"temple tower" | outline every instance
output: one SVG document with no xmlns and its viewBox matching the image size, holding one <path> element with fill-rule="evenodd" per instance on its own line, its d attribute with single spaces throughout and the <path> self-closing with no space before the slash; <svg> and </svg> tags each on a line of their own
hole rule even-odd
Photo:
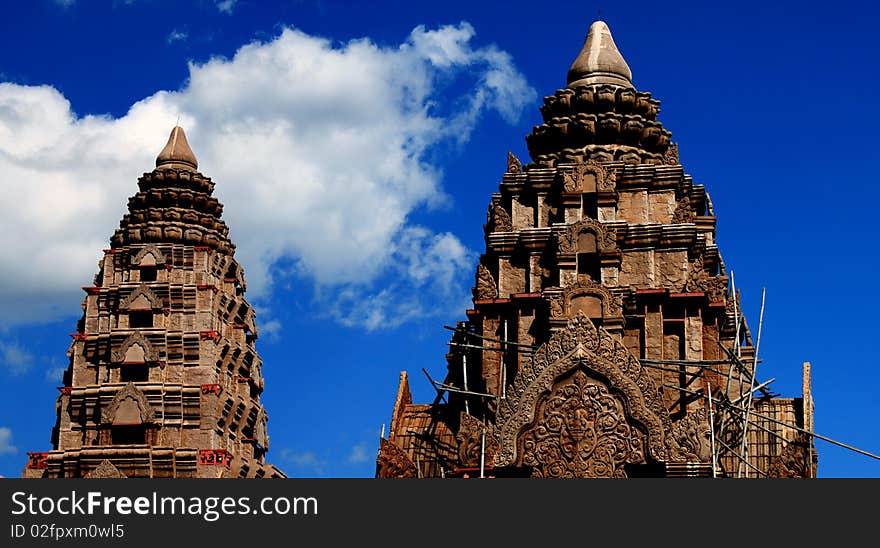
<svg viewBox="0 0 880 548">
<path fill-rule="evenodd" d="M 182 128 L 176 126 L 156 160 L 156 168 L 138 179 L 139 191 L 129 199 L 128 210 L 99 263 L 93 285 L 84 287 L 83 312 L 68 352 L 69 362 L 56 404 L 57 420 L 52 432 L 53 451 L 31 453 L 22 476 L 58 478 L 77 477 L 284 477 L 283 473 L 264 460 L 269 443 L 266 426 L 268 418 L 259 398 L 264 386 L 260 358 L 254 346 L 257 335 L 254 310 L 244 298 L 246 284 L 221 214 L 223 207 L 213 195 L 214 183 L 197 170 L 198 164 Z"/>
<path fill-rule="evenodd" d="M 402 373 L 388 438 L 382 439 L 377 464 L 378 477 L 534 476 L 539 477 L 725 476 L 815 476 L 813 446 L 796 430 L 812 423 L 807 368 L 804 398 L 776 398 L 765 389 L 748 396 L 754 370 L 754 351 L 750 330 L 740 313 L 738 297 L 730 293 L 727 269 L 715 241 L 716 219 L 707 189 L 685 173 L 669 133 L 658 120 L 659 101 L 634 87 L 631 72 L 604 22 L 596 21 L 568 73 L 566 87 L 545 98 L 541 111 L 544 121 L 525 138 L 532 161 L 525 166 L 510 153 L 498 192 L 492 195 L 484 227 L 486 248 L 476 268 L 473 307 L 455 329 L 447 356 L 448 370 L 433 404 L 412 404 L 406 373 Z M 749 408 L 749 417 L 733 410 Z"/>
</svg>

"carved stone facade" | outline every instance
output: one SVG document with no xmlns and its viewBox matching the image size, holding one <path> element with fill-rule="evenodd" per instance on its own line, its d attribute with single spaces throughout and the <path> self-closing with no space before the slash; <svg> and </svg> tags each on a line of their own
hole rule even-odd
<svg viewBox="0 0 880 548">
<path fill-rule="evenodd" d="M 58 478 L 79 477 L 284 477 L 283 473 L 264 460 L 269 443 L 266 426 L 267 416 L 259 398 L 264 386 L 259 355 L 254 347 L 257 334 L 254 311 L 244 298 L 245 286 L 242 270 L 233 256 L 234 246 L 227 237 L 228 229 L 220 217 L 222 206 L 213 195 L 214 183 L 200 172 L 183 130 L 177 126 L 156 162 L 156 169 L 138 179 L 139 190 L 129 201 L 129 207 L 102 258 L 93 285 L 84 288 L 83 314 L 68 352 L 69 363 L 56 404 L 57 420 L 52 433 L 52 451 L 33 453 L 22 476 Z"/>
<path fill-rule="evenodd" d="M 524 165 L 510 153 L 497 193 L 491 196 L 485 229 L 486 249 L 476 268 L 473 307 L 454 332 L 444 383 L 446 400 L 430 405 L 412 404 L 406 375 L 402 374 L 389 437 L 382 441 L 377 476 L 437 477 L 487 476 L 606 477 L 713 475 L 734 476 L 739 462 L 717 449 L 721 442 L 733 443 L 736 427 L 719 428 L 728 408 L 710 410 L 706 396 L 711 387 L 714 400 L 726 403 L 743 395 L 742 374 L 728 380 L 722 363 L 736 343 L 746 375 L 754 368 L 750 333 L 744 321 L 737 326 L 725 265 L 715 241 L 716 220 L 708 192 L 685 173 L 670 134 L 658 121 L 659 101 L 633 87 L 631 73 L 604 23 L 596 21 L 569 72 L 568 85 L 545 99 L 541 111 L 544 120 L 526 139 L 532 162 Z M 748 459 L 762 474 L 815 476 L 814 462 L 797 452 L 799 442 L 764 444 L 751 433 Z M 812 405 L 807 384 L 802 400 L 761 397 L 754 410 L 772 403 L 772 411 L 796 427 L 811 428 Z M 785 439 L 794 439 L 786 429 L 767 423 L 762 425 Z"/>
</svg>

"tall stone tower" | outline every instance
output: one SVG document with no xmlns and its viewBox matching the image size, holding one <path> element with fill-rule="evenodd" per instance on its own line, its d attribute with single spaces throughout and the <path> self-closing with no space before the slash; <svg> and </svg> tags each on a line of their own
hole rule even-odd
<svg viewBox="0 0 880 548">
<path fill-rule="evenodd" d="M 777 398 L 765 388 L 751 388 L 756 364 L 751 333 L 740 313 L 738 296 L 730 293 L 726 267 L 715 241 L 716 220 L 707 189 L 685 174 L 669 132 L 658 122 L 659 101 L 633 86 L 631 72 L 603 21 L 592 24 L 584 45 L 568 72 L 567 86 L 544 99 L 543 121 L 526 139 L 532 162 L 526 165 L 510 154 L 498 191 L 491 196 L 485 228 L 486 249 L 477 266 L 472 308 L 452 334 L 446 379 L 433 382 L 438 395 L 432 404 L 413 404 L 406 373 L 402 373 L 388 438 L 381 440 L 377 464 L 377 477 L 533 476 L 538 477 L 723 476 L 815 476 L 815 456 L 810 439 L 802 434 L 813 427 L 808 366 L 801 398 Z"/>
<path fill-rule="evenodd" d="M 284 477 L 283 473 L 263 459 L 268 448 L 267 416 L 259 398 L 264 386 L 260 358 L 254 346 L 257 333 L 253 308 L 244 300 L 245 281 L 221 214 L 223 207 L 213 195 L 214 183 L 197 170 L 197 162 L 182 128 L 176 126 L 156 161 L 156 169 L 138 179 L 139 191 L 129 199 L 129 212 L 123 218 L 101 260 L 93 285 L 84 287 L 83 315 L 78 323 L 69 352 L 69 365 L 56 403 L 57 421 L 52 433 L 53 451 L 31 453 L 22 476 L 58 478 L 77 477 Z"/>
</svg>

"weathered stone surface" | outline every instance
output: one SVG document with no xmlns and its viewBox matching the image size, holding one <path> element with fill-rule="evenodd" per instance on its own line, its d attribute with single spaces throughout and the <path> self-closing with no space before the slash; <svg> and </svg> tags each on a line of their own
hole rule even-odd
<svg viewBox="0 0 880 548">
<path fill-rule="evenodd" d="M 631 75 L 603 22 L 595 23 L 569 74 L 568 86 L 543 99 L 542 122 L 525 138 L 533 162 L 524 166 L 511 156 L 498 193 L 493 195 L 485 226 L 486 250 L 477 269 L 473 308 L 456 328 L 447 361 L 448 403 L 435 405 L 395 404 L 395 416 L 404 407 L 408 422 L 392 420 L 392 432 L 380 447 L 377 476 L 439 476 L 626 477 L 632 475 L 711 476 L 713 427 L 719 434 L 719 409 L 710 417 L 706 395 L 711 387 L 715 401 L 736 400 L 745 390 L 734 374 L 727 383 L 728 363 L 717 363 L 735 343 L 733 300 L 728 294 L 726 268 L 715 245 L 714 210 L 705 189 L 684 173 L 670 135 L 657 120 L 659 101 L 631 86 Z M 815 476 L 811 450 L 794 441 L 783 448 L 766 444 L 751 430 L 749 464 L 765 474 L 780 476 Z M 805 380 L 804 400 L 763 398 L 755 409 L 803 426 L 812 423 L 812 400 Z M 737 457 L 716 443 L 716 475 L 737 476 Z M 746 369 L 752 366 L 754 351 L 747 323 L 741 323 L 741 359 Z M 737 446 L 743 435 L 735 417 L 726 414 L 724 434 L 726 446 Z M 403 437 L 414 425 L 427 434 L 416 448 Z M 793 439 L 791 427 L 767 426 L 786 439 Z M 469 389 L 482 395 L 462 396 L 466 364 Z"/>
<path fill-rule="evenodd" d="M 82 318 L 68 354 L 70 359 L 62 390 L 52 450 L 48 452 L 40 477 L 283 477 L 283 473 L 264 461 L 269 443 L 260 395 L 263 389 L 260 359 L 254 347 L 256 328 L 253 310 L 244 298 L 245 283 L 221 218 L 222 206 L 212 195 L 214 183 L 196 170 L 198 165 L 181 128 L 175 128 L 156 162 L 157 168 L 139 179 L 139 190 L 129 201 L 129 208 L 102 259 L 93 287 L 88 287 Z"/>
</svg>

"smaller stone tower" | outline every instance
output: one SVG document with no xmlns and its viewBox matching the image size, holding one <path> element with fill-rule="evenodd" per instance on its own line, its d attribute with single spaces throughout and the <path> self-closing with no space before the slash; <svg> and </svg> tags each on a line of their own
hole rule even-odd
<svg viewBox="0 0 880 548">
<path fill-rule="evenodd" d="M 176 126 L 156 160 L 156 168 L 138 179 L 139 191 L 129 199 L 129 212 L 123 218 L 100 262 L 92 285 L 84 287 L 83 311 L 68 352 L 69 364 L 56 402 L 57 420 L 52 432 L 53 451 L 30 453 L 23 477 L 149 477 L 154 478 L 285 477 L 277 468 L 264 461 L 269 445 L 266 413 L 259 398 L 264 386 L 261 362 L 254 345 L 258 334 L 253 309 L 244 298 L 245 281 L 221 214 L 223 207 L 213 195 L 214 183 L 198 171 L 198 163 L 181 128 Z"/>
</svg>

